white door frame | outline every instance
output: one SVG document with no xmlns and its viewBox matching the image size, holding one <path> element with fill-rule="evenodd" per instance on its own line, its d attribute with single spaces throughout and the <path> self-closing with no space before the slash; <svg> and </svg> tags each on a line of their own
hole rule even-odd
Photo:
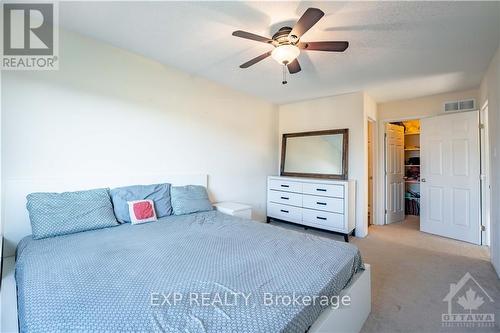
<svg viewBox="0 0 500 333">
<path fill-rule="evenodd" d="M 377 182 L 376 184 L 377 176 L 377 121 L 367 116 L 367 135 L 370 135 L 368 128 L 371 123 L 371 136 L 367 140 L 367 146 L 369 141 L 371 141 L 371 160 L 372 178 L 371 182 L 372 184 L 371 193 L 369 193 L 367 197 L 367 201 L 370 206 L 370 210 L 368 210 L 368 214 L 370 214 L 371 219 L 370 223 L 374 225 L 377 218 L 376 214 L 377 210 L 377 200 L 376 202 L 377 194 Z M 367 149 L 367 174 L 366 178 L 368 182 L 367 184 L 367 188 L 369 191 L 369 182 L 370 182 L 368 169 L 369 171 L 370 156 L 369 158 L 370 150 L 370 146 Z"/>
<path fill-rule="evenodd" d="M 479 112 L 479 117 L 481 126 L 480 133 L 481 172 L 481 224 L 483 229 L 481 233 L 481 244 L 490 246 L 491 232 L 491 187 L 490 183 L 491 167 L 491 156 L 489 136 L 489 116 L 488 101 L 486 101 L 481 108 Z"/>
</svg>

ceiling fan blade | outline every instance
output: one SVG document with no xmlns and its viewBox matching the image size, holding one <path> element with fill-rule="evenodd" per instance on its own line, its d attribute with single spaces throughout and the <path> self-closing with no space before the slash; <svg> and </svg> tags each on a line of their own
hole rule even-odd
<svg viewBox="0 0 500 333">
<path fill-rule="evenodd" d="M 251 33 L 240 30 L 239 30 L 232 32 L 232 35 L 238 37 L 252 40 L 261 42 L 266 43 L 272 44 L 274 42 L 272 39 L 265 37 L 264 37 Z"/>
<path fill-rule="evenodd" d="M 287 65 L 287 67 L 289 71 L 290 74 L 294 74 L 302 70 L 299 63 L 297 59 L 294 59 L 292 62 Z"/>
<path fill-rule="evenodd" d="M 323 41 L 319 42 L 302 42 L 297 45 L 300 48 L 305 50 L 320 51 L 341 52 L 345 51 L 348 47 L 349 46 L 349 42 L 345 41 Z"/>
<path fill-rule="evenodd" d="M 257 63 L 270 56 L 272 51 L 267 52 L 259 56 L 254 58 L 247 62 L 241 65 L 240 64 L 240 68 L 247 68 Z"/>
<path fill-rule="evenodd" d="M 300 18 L 295 25 L 290 33 L 290 36 L 295 36 L 299 38 L 320 20 L 324 16 L 324 12 L 319 9 L 315 8 L 308 8 L 305 12 Z"/>
</svg>

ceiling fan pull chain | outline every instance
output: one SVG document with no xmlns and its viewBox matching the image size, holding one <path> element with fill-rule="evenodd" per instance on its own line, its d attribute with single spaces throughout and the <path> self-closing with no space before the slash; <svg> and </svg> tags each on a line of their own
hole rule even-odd
<svg viewBox="0 0 500 333">
<path fill-rule="evenodd" d="M 287 84 L 286 75 L 286 68 L 287 68 L 285 64 L 284 63 L 282 67 L 283 71 L 283 78 L 282 83 L 283 85 Z"/>
</svg>

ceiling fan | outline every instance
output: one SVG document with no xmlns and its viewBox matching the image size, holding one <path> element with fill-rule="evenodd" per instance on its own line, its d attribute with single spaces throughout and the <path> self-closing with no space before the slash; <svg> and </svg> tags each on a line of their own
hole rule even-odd
<svg viewBox="0 0 500 333">
<path fill-rule="evenodd" d="M 292 75 L 302 70 L 297 59 L 301 50 L 308 51 L 344 52 L 350 44 L 346 41 L 330 41 L 308 42 L 301 42 L 300 38 L 324 16 L 324 12 L 316 8 L 308 8 L 293 27 L 282 27 L 274 34 L 272 38 L 263 37 L 258 35 L 240 30 L 234 31 L 232 35 L 238 37 L 257 41 L 273 45 L 274 49 L 250 60 L 241 65 L 240 68 L 247 68 L 257 63 L 270 56 L 283 66 L 283 84 L 287 84 L 285 66 Z"/>
</svg>

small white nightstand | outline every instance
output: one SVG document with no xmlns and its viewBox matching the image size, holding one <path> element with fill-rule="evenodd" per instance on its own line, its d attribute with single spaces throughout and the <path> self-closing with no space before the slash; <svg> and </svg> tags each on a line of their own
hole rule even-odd
<svg viewBox="0 0 500 333">
<path fill-rule="evenodd" d="M 217 210 L 221 212 L 229 215 L 236 216 L 248 219 L 251 219 L 252 215 L 252 207 L 248 205 L 232 202 L 220 202 L 214 204 Z"/>
</svg>

